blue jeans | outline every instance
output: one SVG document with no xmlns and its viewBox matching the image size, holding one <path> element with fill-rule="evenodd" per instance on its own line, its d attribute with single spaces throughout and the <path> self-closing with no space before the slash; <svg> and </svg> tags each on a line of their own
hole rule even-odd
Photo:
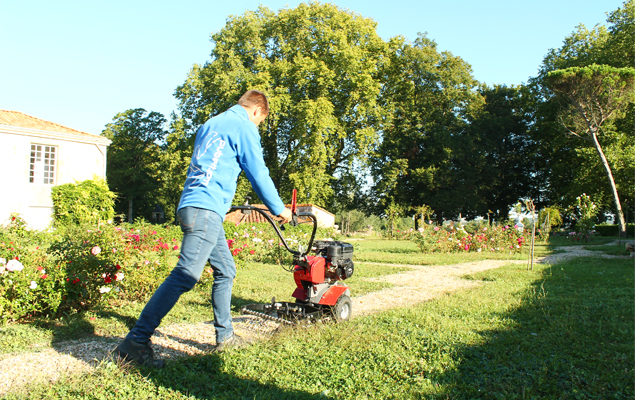
<svg viewBox="0 0 635 400">
<path fill-rule="evenodd" d="M 222 223 L 223 219 L 220 215 L 213 211 L 192 207 L 184 207 L 178 211 L 179 222 L 184 235 L 178 263 L 171 273 L 159 287 L 144 308 L 139 318 L 127 337 L 139 343 L 147 343 L 164 316 L 172 309 L 181 295 L 192 289 L 199 280 L 207 261 L 212 265 L 214 280 L 211 294 L 217 342 L 222 342 L 229 338 L 233 333 L 231 313 L 231 294 L 236 271 L 235 264 L 227 243 Z"/>
</svg>

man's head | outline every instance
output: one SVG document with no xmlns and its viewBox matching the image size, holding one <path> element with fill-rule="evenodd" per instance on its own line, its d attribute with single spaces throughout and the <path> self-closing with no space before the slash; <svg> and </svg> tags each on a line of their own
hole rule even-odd
<svg viewBox="0 0 635 400">
<path fill-rule="evenodd" d="M 257 125 L 258 125 L 269 115 L 269 104 L 266 96 L 262 92 L 255 90 L 249 90 L 239 99 L 238 104 L 244 107 L 249 115 L 249 119 Z"/>
</svg>

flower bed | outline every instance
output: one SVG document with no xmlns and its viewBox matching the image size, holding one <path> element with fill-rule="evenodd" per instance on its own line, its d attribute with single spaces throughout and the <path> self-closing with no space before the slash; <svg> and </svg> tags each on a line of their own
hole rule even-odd
<svg viewBox="0 0 635 400">
<path fill-rule="evenodd" d="M 100 227 L 70 226 L 52 233 L 31 232 L 26 230 L 20 220 L 16 219 L 6 228 L 0 230 L 0 320 L 5 321 L 25 320 L 40 315 L 54 317 L 67 313 L 89 309 L 104 301 L 137 300 L 142 301 L 152 294 L 177 263 L 183 233 L 178 226 L 159 226 L 146 223 L 124 224 L 120 226 L 106 225 Z M 228 244 L 239 269 L 252 262 L 288 263 L 291 257 L 281 244 L 269 224 L 237 225 L 225 223 Z M 306 246 L 312 228 L 309 224 L 296 227 L 288 227 L 284 234 L 293 249 L 299 244 Z M 201 284 L 208 284 L 213 278 L 210 267 L 201 277 Z M 326 237 L 332 234 L 331 230 L 320 229 L 320 237 Z"/>
<path fill-rule="evenodd" d="M 462 226 L 447 225 L 442 227 L 433 225 L 424 225 L 414 233 L 412 239 L 419 247 L 422 252 L 480 252 L 484 251 L 489 252 L 520 252 L 525 244 L 525 239 L 524 230 L 516 226 L 511 227 L 508 225 L 479 227 L 469 234 Z"/>
</svg>

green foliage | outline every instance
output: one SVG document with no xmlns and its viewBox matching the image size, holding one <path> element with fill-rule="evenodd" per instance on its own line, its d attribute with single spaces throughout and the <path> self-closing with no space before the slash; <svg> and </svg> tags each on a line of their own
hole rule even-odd
<svg viewBox="0 0 635 400">
<path fill-rule="evenodd" d="M 544 191 L 551 200 L 551 204 L 565 207 L 575 202 L 575 196 L 582 192 L 589 193 L 604 210 L 619 214 L 617 200 L 633 198 L 634 163 L 630 160 L 635 152 L 635 104 L 632 99 L 635 34 L 635 1 L 627 0 L 621 8 L 609 13 L 608 26 L 597 26 L 592 30 L 588 30 L 582 25 L 566 38 L 561 48 L 551 50 L 545 58 L 538 77 L 531 80 L 536 99 L 534 134 L 544 145 L 540 146 L 546 165 L 544 170 L 550 173 L 544 177 Z M 558 103 L 563 101 L 567 108 L 563 109 Z M 587 126 L 583 119 L 594 123 Z M 561 94 L 555 98 L 554 90 Z M 568 138 L 562 133 L 572 133 Z"/>
<path fill-rule="evenodd" d="M 501 222 L 508 218 L 508 212 L 511 206 L 521 198 L 537 198 L 544 175 L 544 156 L 540 150 L 541 143 L 534 138 L 530 128 L 534 122 L 534 101 L 530 92 L 524 87 L 495 86 L 493 87 L 482 86 L 479 91 L 484 100 L 483 107 L 472 115 L 465 139 L 467 148 L 462 150 L 465 159 L 455 165 L 463 181 L 462 191 L 454 196 L 465 199 L 461 214 L 467 218 L 490 214 L 496 221 Z"/>
<path fill-rule="evenodd" d="M 368 216 L 360 210 L 349 210 L 347 211 L 342 211 L 336 214 L 335 220 L 339 227 L 340 231 L 344 234 L 349 235 L 358 232 L 363 232 L 367 234 L 370 234 L 374 232 L 380 232 L 385 222 L 375 215 Z"/>
<path fill-rule="evenodd" d="M 29 319 L 37 315 L 48 315 L 52 317 L 56 315 L 62 301 L 63 292 L 60 288 L 61 281 L 64 275 L 64 271 L 61 266 L 49 258 L 45 249 L 33 244 L 31 236 L 16 234 L 10 229 L 0 232 L 0 322 Z"/>
<path fill-rule="evenodd" d="M 576 212 L 577 221 L 575 226 L 576 232 L 584 237 L 588 238 L 592 229 L 595 224 L 595 219 L 599 210 L 596 204 L 591 199 L 589 195 L 583 194 L 577 197 Z"/>
<path fill-rule="evenodd" d="M 116 195 L 109 190 L 107 183 L 102 179 L 97 178 L 73 184 L 71 183 L 54 186 L 51 191 L 51 197 L 53 202 L 54 212 L 54 222 L 57 227 L 75 224 L 84 224 L 98 226 L 109 221 L 111 224 L 114 217 L 114 200 Z"/>
<path fill-rule="evenodd" d="M 635 390 L 631 372 L 634 368 L 632 284 L 632 264 L 627 260 L 609 260 L 592 258 L 572 260 L 556 266 L 539 264 L 533 272 L 513 264 L 465 277 L 477 284 L 473 289 L 459 291 L 424 303 L 355 319 L 345 324 L 320 325 L 282 331 L 270 339 L 257 342 L 246 348 L 222 354 L 217 353 L 172 361 L 162 370 L 119 369 L 105 363 L 93 373 L 65 377 L 52 384 L 32 385 L 22 391 L 7 394 L 7 398 L 85 398 L 88 391 L 95 398 L 164 398 L 171 399 L 208 398 L 229 399 L 236 398 L 315 399 L 322 398 L 359 399 L 361 394 L 370 399 L 480 398 L 521 398 L 523 392 L 527 398 L 625 398 Z M 258 269 L 257 274 L 273 273 L 273 269 Z M 319 374 L 315 374 L 315 365 L 324 366 Z M 307 353 L 312 355 L 312 363 L 305 363 Z"/>
<path fill-rule="evenodd" d="M 415 232 L 412 239 L 417 245 L 422 253 L 431 253 L 438 252 L 442 253 L 459 252 L 494 252 L 519 253 L 524 249 L 525 241 L 525 236 L 531 236 L 531 232 L 525 233 L 523 229 L 516 226 L 510 227 L 509 225 L 501 226 L 494 225 L 490 226 L 472 225 L 467 229 L 460 225 L 449 224 L 442 226 L 424 225 Z"/>
<path fill-rule="evenodd" d="M 151 213 L 157 202 L 157 193 L 159 177 L 162 173 L 160 169 L 161 151 L 159 144 L 165 140 L 166 132 L 163 127 L 166 121 L 162 114 L 155 112 L 148 112 L 140 108 L 125 111 L 117 114 L 101 134 L 113 141 L 108 149 L 107 168 L 107 178 L 110 189 L 119 196 L 115 205 L 117 215 L 128 215 L 128 222 L 132 222 L 137 215 L 150 220 Z"/>
<path fill-rule="evenodd" d="M 470 180 L 470 170 L 466 163 L 469 158 L 470 145 L 464 132 L 467 126 L 467 118 L 480 107 L 483 98 L 474 91 L 477 84 L 467 63 L 448 52 L 438 52 L 436 43 L 421 34 L 412 44 L 400 36 L 389 40 L 387 58 L 382 67 L 382 104 L 388 113 L 381 142 L 372 158 L 372 172 L 375 184 L 373 190 L 379 200 L 377 212 L 385 212 L 391 203 L 408 208 L 425 203 L 435 210 L 437 220 L 454 218 L 460 212 L 462 207 L 474 202 L 472 196 L 474 190 L 465 186 Z"/>
<path fill-rule="evenodd" d="M 160 173 L 156 174 L 157 178 L 156 187 L 154 194 L 156 200 L 162 207 L 164 211 L 164 221 L 168 223 L 177 222 L 176 214 L 191 158 L 192 152 L 192 141 L 193 137 L 188 136 L 185 122 L 182 118 L 171 123 L 170 131 L 165 138 L 165 143 L 162 144 L 157 168 Z"/>
<path fill-rule="evenodd" d="M 364 164 L 377 139 L 384 111 L 378 103 L 380 88 L 378 74 L 386 45 L 376 33 L 376 23 L 332 4 L 303 3 L 292 9 L 287 8 L 275 13 L 264 7 L 228 19 L 225 27 L 213 35 L 212 59 L 203 66 L 194 65 L 187 80 L 176 92 L 182 115 L 195 126 L 235 104 L 244 91 L 251 88 L 264 91 L 269 97 L 271 113 L 260 129 L 265 160 L 276 186 L 281 193 L 291 193 L 292 188 L 298 188 L 298 200 L 324 206 L 332 204 L 334 197 L 341 197 L 345 203 L 351 190 L 358 189 L 363 181 L 352 173 L 355 164 Z"/>
<path fill-rule="evenodd" d="M 539 225 L 542 230 L 549 231 L 556 226 L 560 226 L 563 222 L 559 207 L 546 207 L 541 209 L 538 216 Z"/>
<path fill-rule="evenodd" d="M 597 224 L 593 228 L 598 235 L 605 237 L 619 237 L 619 226 L 615 224 Z M 626 230 L 627 237 L 631 237 L 635 236 L 635 224 L 629 223 Z"/>
<path fill-rule="evenodd" d="M 224 228 L 230 249 L 239 269 L 258 262 L 287 265 L 291 263 L 293 257 L 284 247 L 274 230 L 268 223 L 242 224 L 237 225 L 230 223 L 224 223 Z M 313 228 L 312 224 L 299 224 L 295 227 L 286 226 L 282 234 L 291 249 L 296 250 L 301 246 L 305 251 Z M 333 228 L 318 228 L 315 240 L 332 239 L 337 238 Z"/>
</svg>

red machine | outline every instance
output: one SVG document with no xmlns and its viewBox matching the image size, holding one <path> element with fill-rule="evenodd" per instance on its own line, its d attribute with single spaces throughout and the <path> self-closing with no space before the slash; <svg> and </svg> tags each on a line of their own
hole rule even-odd
<svg viewBox="0 0 635 400">
<path fill-rule="evenodd" d="M 296 299 L 295 303 L 285 302 L 277 302 L 274 298 L 270 304 L 250 304 L 242 307 L 241 312 L 280 322 L 286 324 L 293 324 L 302 320 L 310 322 L 325 319 L 333 319 L 338 322 L 348 320 L 352 313 L 352 302 L 350 296 L 350 288 L 341 282 L 351 277 L 354 271 L 353 256 L 353 248 L 351 244 L 338 241 L 314 241 L 317 229 L 317 219 L 314 214 L 306 212 L 298 213 L 296 202 L 296 190 L 294 189 L 292 199 L 291 209 L 293 216 L 292 225 L 298 224 L 298 217 L 302 220 L 309 219 L 313 224 L 313 228 L 306 252 L 300 247 L 297 251 L 290 248 L 278 227 L 268 214 L 264 210 L 251 206 L 247 203 L 242 206 L 234 206 L 231 210 L 241 210 L 245 215 L 253 211 L 260 212 L 274 228 L 286 249 L 293 254 L 293 272 L 296 288 L 292 295 Z M 307 255 L 311 250 L 315 255 Z"/>
</svg>

